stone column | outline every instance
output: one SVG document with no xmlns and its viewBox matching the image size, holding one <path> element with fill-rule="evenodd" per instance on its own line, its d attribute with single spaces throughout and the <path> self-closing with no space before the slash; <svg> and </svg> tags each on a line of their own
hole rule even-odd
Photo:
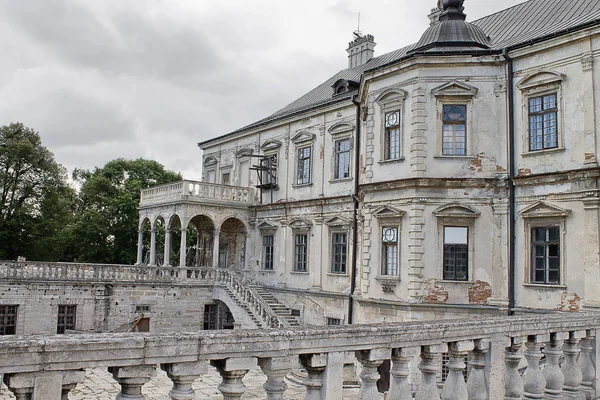
<svg viewBox="0 0 600 400">
<path fill-rule="evenodd" d="M 454 342 L 449 344 L 449 350 L 448 354 L 449 358 L 447 366 L 449 370 L 443 389 L 441 398 L 444 400 L 462 400 L 467 398 L 468 394 L 467 385 L 463 373 L 466 366 L 465 362 L 466 352 L 473 351 L 475 346 L 473 341 L 462 341 L 460 342 Z"/>
<path fill-rule="evenodd" d="M 213 254 L 212 266 L 216 268 L 219 267 L 219 249 L 220 235 L 220 231 L 215 229 L 214 233 L 213 234 Z"/>
<path fill-rule="evenodd" d="M 161 368 L 167 373 L 167 376 L 173 381 L 173 387 L 169 393 L 170 400 L 192 400 L 196 399 L 195 393 L 192 387 L 193 382 L 202 374 L 207 373 L 207 364 L 204 362 L 190 362 L 186 363 L 161 364 Z"/>
<path fill-rule="evenodd" d="M 231 358 L 219 360 L 211 360 L 211 365 L 215 367 L 223 378 L 222 382 L 218 388 L 222 394 L 224 400 L 233 400 L 240 399 L 247 389 L 242 382 L 242 379 L 250 369 L 254 368 L 257 364 L 257 359 L 253 357 L 249 357 L 247 358 Z"/>
<path fill-rule="evenodd" d="M 151 365 L 142 365 L 140 366 L 114 367 L 109 367 L 108 370 L 112 374 L 114 379 L 121 385 L 121 392 L 117 395 L 116 400 L 145 400 L 145 398 L 142 394 L 141 390 L 143 385 L 149 381 L 156 374 L 155 366 Z"/>
<path fill-rule="evenodd" d="M 567 332 L 550 333 L 550 342 L 546 343 L 545 354 L 547 362 L 544 371 L 544 375 L 546 382 L 546 386 L 544 394 L 546 399 L 562 399 L 562 390 L 564 382 L 564 376 L 559 364 L 559 361 L 563 353 L 562 348 L 563 340 L 568 339 L 569 335 Z"/>
<path fill-rule="evenodd" d="M 564 342 L 563 351 L 565 356 L 565 360 L 562 366 L 562 370 L 564 374 L 563 396 L 565 400 L 571 399 L 584 400 L 585 396 L 582 391 L 579 390 L 579 387 L 582 382 L 583 376 L 582 372 L 577 362 L 580 353 L 579 344 L 580 339 L 586 337 L 586 331 L 571 331 L 569 334 L 569 338 Z"/>
<path fill-rule="evenodd" d="M 541 351 L 544 342 L 550 341 L 549 333 L 542 335 L 533 335 L 529 336 L 525 344 L 526 350 L 524 355 L 527 361 L 527 368 L 523 375 L 524 388 L 523 397 L 525 399 L 539 399 L 543 397 L 546 384 L 544 375 L 540 369 L 540 360 L 543 355 Z"/>
<path fill-rule="evenodd" d="M 290 357 L 272 358 L 259 358 L 258 364 L 267 377 L 267 381 L 263 386 L 267 394 L 267 400 L 282 400 L 284 392 L 287 388 L 287 384 L 285 382 L 285 376 L 291 369 L 295 358 L 291 356 Z"/>
<path fill-rule="evenodd" d="M 166 229 L 165 232 L 164 256 L 164 262 L 163 264 L 165 267 L 170 266 L 170 258 L 171 252 L 172 240 L 171 236 L 172 232 L 170 229 Z"/>
<path fill-rule="evenodd" d="M 581 339 L 580 346 L 581 352 L 578 360 L 578 364 L 582 372 L 582 380 L 580 388 L 585 394 L 587 400 L 595 399 L 596 393 L 594 386 L 594 382 L 596 371 L 594 360 L 594 350 L 593 343 L 595 339 L 595 330 L 588 330 L 586 333 L 586 337 Z"/>
<path fill-rule="evenodd" d="M 156 229 L 152 228 L 151 232 L 151 236 L 150 253 L 149 265 L 154 266 L 156 265 Z"/>
<path fill-rule="evenodd" d="M 409 380 L 410 372 L 409 365 L 413 358 L 419 353 L 420 349 L 416 347 L 411 348 L 393 349 L 391 355 L 392 367 L 390 372 L 391 376 L 390 388 L 387 394 L 387 400 L 412 400 L 412 394 Z"/>
<path fill-rule="evenodd" d="M 386 360 L 391 358 L 391 349 L 376 349 L 356 351 L 357 360 L 361 363 L 363 368 L 360 374 L 361 384 L 357 399 L 360 400 L 379 400 L 380 397 L 377 386 L 377 382 L 381 376 L 376 369 Z"/>
<path fill-rule="evenodd" d="M 186 267 L 186 262 L 187 244 L 186 239 L 187 241 L 187 228 L 182 227 L 181 230 L 180 251 L 180 255 L 179 266 L 182 267 Z"/>
<path fill-rule="evenodd" d="M 82 383 L 85 378 L 85 371 L 81 370 L 75 370 L 71 371 L 43 372 L 37 372 L 10 374 L 5 375 L 4 380 L 8 388 L 15 396 L 16 400 L 68 400 L 68 394 L 78 383 Z"/>
<path fill-rule="evenodd" d="M 469 366 L 471 367 L 467 382 L 468 400 L 487 400 L 488 396 L 487 381 L 485 374 L 485 366 L 486 368 L 485 355 L 489 352 L 490 344 L 490 339 L 479 339 L 474 342 L 474 348 Z"/>
<path fill-rule="evenodd" d="M 421 384 L 417 393 L 416 392 L 415 400 L 429 400 L 441 398 L 437 387 L 436 376 L 440 368 L 440 353 L 448 352 L 448 348 L 447 344 L 438 344 L 434 345 L 422 346 L 421 353 L 421 363 L 417 366 L 421 373 Z"/>
<path fill-rule="evenodd" d="M 325 371 L 327 364 L 327 353 L 322 353 L 320 354 L 312 354 L 300 355 L 300 362 L 306 370 L 308 374 L 308 376 L 305 381 L 306 391 L 306 400 L 325 400 L 324 392 L 322 394 L 323 380 L 323 372 Z"/>
<path fill-rule="evenodd" d="M 522 358 L 520 351 L 522 347 L 522 338 L 516 337 L 511 339 L 511 345 L 505 349 L 505 356 L 506 372 L 504 385 L 505 387 L 505 393 L 504 400 L 521 400 L 524 389 L 524 385 L 523 380 L 519 371 L 519 365 Z"/>
<path fill-rule="evenodd" d="M 138 232 L 138 241 L 137 254 L 137 258 L 136 265 L 138 265 L 142 264 L 143 260 L 143 240 L 144 232 L 141 228 Z"/>
</svg>

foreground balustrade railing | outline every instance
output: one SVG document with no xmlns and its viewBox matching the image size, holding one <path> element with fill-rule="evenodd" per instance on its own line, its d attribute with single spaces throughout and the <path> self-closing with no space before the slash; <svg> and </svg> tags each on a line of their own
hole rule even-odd
<svg viewBox="0 0 600 400">
<path fill-rule="evenodd" d="M 153 377 L 158 364 L 173 382 L 170 399 L 195 399 L 191 383 L 205 373 L 208 364 L 216 368 L 223 379 L 218 388 L 225 400 L 239 399 L 247 391 L 242 379 L 250 369 L 259 365 L 267 378 L 264 388 L 266 399 L 282 399 L 286 390 L 285 375 L 300 362 L 307 371 L 305 399 L 342 399 L 343 354 L 353 353 L 362 368 L 358 399 L 368 400 L 381 399 L 376 383 L 379 378 L 378 367 L 386 360 L 391 359 L 391 384 L 386 400 L 481 399 L 595 399 L 598 373 L 595 367 L 597 343 L 595 332 L 600 321 L 596 315 L 577 314 L 385 324 L 242 331 L 207 331 L 183 334 L 114 334 L 31 337 L 0 337 L 0 370 L 8 387 L 19 400 L 38 398 L 49 400 L 67 399 L 69 391 L 83 380 L 85 368 L 107 367 L 122 389 L 117 399 L 144 399 L 140 388 Z M 449 373 L 440 391 L 437 384 L 441 353 L 447 353 Z M 524 358 L 528 363 L 522 376 L 518 368 Z M 465 359 L 468 359 L 468 379 L 464 379 Z M 546 355 L 546 368 L 540 369 L 540 359 Z M 411 382 L 419 388 L 413 394 Z"/>
</svg>

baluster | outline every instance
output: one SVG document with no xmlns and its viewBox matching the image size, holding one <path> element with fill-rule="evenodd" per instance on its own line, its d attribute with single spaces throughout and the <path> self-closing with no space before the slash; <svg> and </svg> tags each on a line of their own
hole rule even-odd
<svg viewBox="0 0 600 400">
<path fill-rule="evenodd" d="M 467 398 L 468 394 L 467 385 L 463 373 L 466 366 L 465 361 L 466 352 L 473 351 L 475 347 L 474 341 L 461 341 L 459 342 L 454 342 L 449 344 L 448 357 L 449 357 L 447 366 L 449 370 L 442 392 L 441 398 L 444 400 L 463 400 Z"/>
<path fill-rule="evenodd" d="M 564 374 L 564 379 L 563 394 L 566 399 L 581 399 L 585 397 L 579 389 L 583 376 L 577 361 L 580 353 L 579 344 L 580 339 L 586 337 L 586 331 L 571 331 L 569 334 L 569 338 L 564 342 L 563 349 L 565 360 L 562 366 L 562 370 Z"/>
<path fill-rule="evenodd" d="M 383 362 L 385 360 L 391 357 L 391 349 L 372 349 L 370 350 L 364 350 L 356 351 L 356 357 L 363 367 L 362 371 L 360 375 L 361 380 L 361 384 L 357 399 L 360 400 L 379 400 L 380 396 L 378 390 L 377 385 L 380 375 L 377 369 Z"/>
<path fill-rule="evenodd" d="M 440 395 L 436 381 L 436 376 L 440 368 L 440 353 L 447 352 L 448 348 L 447 344 L 439 344 L 433 345 L 423 346 L 421 350 L 421 361 L 418 366 L 417 366 L 421 373 L 421 384 L 414 400 L 427 400 L 440 399 Z"/>
<path fill-rule="evenodd" d="M 580 346 L 581 352 L 578 360 L 578 364 L 582 372 L 582 381 L 579 389 L 584 392 L 587 400 L 595 399 L 594 379 L 595 379 L 596 372 L 593 359 L 593 343 L 595 336 L 595 330 L 588 330 L 586 333 L 586 337 L 581 339 Z"/>
<path fill-rule="evenodd" d="M 393 349 L 391 355 L 392 366 L 390 373 L 391 377 L 390 388 L 387 395 L 387 400 L 412 400 L 412 394 L 409 380 L 410 372 L 409 365 L 412 360 L 419 352 L 421 348 L 415 347 L 411 348 Z"/>
<path fill-rule="evenodd" d="M 258 364 L 263 372 L 267 377 L 267 380 L 263 386 L 267 394 L 267 400 L 282 400 L 284 392 L 287 388 L 287 384 L 285 382 L 285 376 L 291 369 L 293 365 L 294 357 L 266 358 L 259 358 Z"/>
<path fill-rule="evenodd" d="M 207 372 L 207 364 L 203 362 L 190 362 L 186 363 L 161 364 L 161 367 L 166 373 L 173 383 L 173 387 L 168 396 L 173 400 L 191 400 L 196 399 L 195 393 L 192 387 L 193 382 L 202 374 Z"/>
<path fill-rule="evenodd" d="M 300 355 L 300 361 L 302 365 L 306 370 L 308 375 L 304 383 L 306 387 L 306 400 L 324 400 L 324 396 L 322 396 L 323 380 L 323 374 L 327 365 L 327 354 L 322 353 L 320 354 L 314 354 Z"/>
<path fill-rule="evenodd" d="M 550 341 L 546 345 L 544 352 L 547 361 L 544 371 L 544 376 L 546 381 L 545 398 L 550 399 L 562 399 L 562 390 L 564 382 L 564 376 L 559 364 L 559 361 L 563 353 L 562 348 L 563 340 L 568 339 L 569 335 L 567 332 L 550 333 Z"/>
<path fill-rule="evenodd" d="M 114 378 L 121 386 L 121 392 L 117 395 L 116 400 L 146 400 L 141 391 L 142 386 L 150 380 L 156 374 L 155 366 L 151 365 L 144 365 L 142 366 L 116 367 L 109 367 L 109 372 L 111 372 Z"/>
<path fill-rule="evenodd" d="M 543 396 L 546 383 L 544 375 L 540 369 L 540 360 L 543 355 L 541 351 L 544 342 L 549 341 L 549 334 L 542 335 L 529 335 L 526 344 L 526 350 L 524 355 L 527 361 L 527 368 L 523 375 L 524 388 L 523 397 L 525 399 L 541 399 Z"/>
<path fill-rule="evenodd" d="M 242 381 L 242 379 L 250 369 L 254 368 L 257 364 L 256 358 L 250 357 L 248 358 L 231 358 L 219 360 L 211 360 L 211 364 L 216 368 L 222 377 L 222 382 L 218 388 L 222 394 L 224 400 L 231 400 L 240 399 L 245 392 L 246 388 Z"/>
<path fill-rule="evenodd" d="M 469 400 L 487 400 L 487 382 L 484 369 L 486 368 L 485 357 L 489 350 L 490 344 L 490 339 L 480 339 L 475 341 L 474 348 L 469 365 L 471 368 L 468 378 L 467 383 L 468 396 Z"/>
<path fill-rule="evenodd" d="M 523 380 L 519 371 L 519 365 L 522 358 L 520 351 L 522 347 L 522 338 L 516 337 L 511 339 L 511 345 L 505 349 L 505 363 L 506 367 L 505 384 L 505 393 L 504 400 L 519 400 L 522 398 L 523 390 Z"/>
</svg>

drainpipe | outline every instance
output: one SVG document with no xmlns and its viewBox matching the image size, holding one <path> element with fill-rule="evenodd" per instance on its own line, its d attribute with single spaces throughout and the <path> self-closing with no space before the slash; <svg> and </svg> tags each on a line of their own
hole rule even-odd
<svg viewBox="0 0 600 400">
<path fill-rule="evenodd" d="M 513 75 L 514 71 L 513 60 L 508 54 L 507 48 L 504 48 L 502 54 L 507 63 L 507 74 L 508 120 L 508 139 L 509 163 L 508 168 L 509 202 L 509 225 L 508 229 L 509 241 L 509 266 L 508 277 L 509 281 L 508 306 L 508 315 L 514 315 L 515 301 L 516 268 L 515 261 L 515 237 L 516 215 L 516 202 L 514 178 L 516 176 L 515 165 L 515 136 L 513 86 L 514 80 Z"/>
<path fill-rule="evenodd" d="M 355 145 L 354 182 L 353 205 L 353 231 L 352 260 L 351 283 L 349 298 L 348 309 L 348 324 L 353 324 L 354 295 L 356 288 L 356 279 L 358 268 L 358 262 L 357 258 L 358 254 L 358 210 L 359 204 L 358 197 L 360 178 L 360 162 L 361 130 L 361 118 L 360 120 L 361 107 L 360 102 L 356 100 L 358 96 L 353 96 L 352 101 L 356 108 L 356 122 Z"/>
</svg>

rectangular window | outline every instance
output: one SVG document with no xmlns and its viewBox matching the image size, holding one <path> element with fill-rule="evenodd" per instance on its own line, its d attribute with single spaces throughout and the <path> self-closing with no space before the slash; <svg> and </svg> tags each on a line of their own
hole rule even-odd
<svg viewBox="0 0 600 400">
<path fill-rule="evenodd" d="M 529 147 L 530 151 L 540 150 L 554 148 L 558 147 L 557 122 L 557 98 L 556 93 L 529 99 Z"/>
<path fill-rule="evenodd" d="M 560 248 L 560 227 L 535 227 L 531 229 L 531 276 L 532 283 L 553 284 L 560 284 L 560 260 L 559 256 Z"/>
<path fill-rule="evenodd" d="M 444 227 L 444 243 L 443 258 L 444 262 L 443 271 L 443 280 L 468 281 L 468 227 Z"/>
<path fill-rule="evenodd" d="M 230 183 L 230 173 L 224 173 L 222 176 L 222 184 L 225 185 L 229 185 Z"/>
<path fill-rule="evenodd" d="M 467 139 L 466 134 L 466 123 L 467 105 L 443 105 L 442 153 L 443 155 L 456 156 L 465 156 Z"/>
<path fill-rule="evenodd" d="M 384 227 L 382 230 L 382 251 L 383 255 L 382 270 L 382 275 L 387 276 L 398 276 L 398 228 L 396 227 Z"/>
<path fill-rule="evenodd" d="M 0 305 L 0 335 L 16 335 L 16 327 L 17 317 L 18 305 Z"/>
<path fill-rule="evenodd" d="M 347 237 L 346 233 L 332 233 L 332 259 L 331 272 L 339 274 L 346 274 L 347 247 Z"/>
<path fill-rule="evenodd" d="M 271 188 L 277 184 L 277 155 L 264 156 L 260 161 L 261 173 L 259 176 L 261 181 L 260 184 L 266 189 Z"/>
<path fill-rule="evenodd" d="M 327 317 L 327 325 L 331 326 L 336 325 L 341 325 L 341 319 L 337 318 L 333 318 Z"/>
<path fill-rule="evenodd" d="M 263 235 L 263 269 L 268 270 L 273 270 L 274 258 L 274 235 Z"/>
<path fill-rule="evenodd" d="M 295 234 L 295 257 L 294 272 L 307 272 L 307 246 L 308 234 Z"/>
<path fill-rule="evenodd" d="M 335 141 L 334 146 L 334 179 L 341 179 L 350 177 L 350 139 L 344 139 Z"/>
<path fill-rule="evenodd" d="M 75 330 L 76 320 L 76 313 L 77 305 L 59 305 L 58 312 L 57 330 L 57 334 L 64 334 L 68 330 Z"/>
<path fill-rule="evenodd" d="M 311 147 L 305 147 L 298 150 L 298 157 L 297 180 L 297 185 L 305 184 L 309 184 L 311 176 Z"/>
<path fill-rule="evenodd" d="M 400 132 L 400 111 L 393 111 L 395 112 L 385 113 L 385 141 L 384 146 L 385 150 L 384 159 L 387 160 L 397 159 L 400 158 L 401 141 Z"/>
</svg>

